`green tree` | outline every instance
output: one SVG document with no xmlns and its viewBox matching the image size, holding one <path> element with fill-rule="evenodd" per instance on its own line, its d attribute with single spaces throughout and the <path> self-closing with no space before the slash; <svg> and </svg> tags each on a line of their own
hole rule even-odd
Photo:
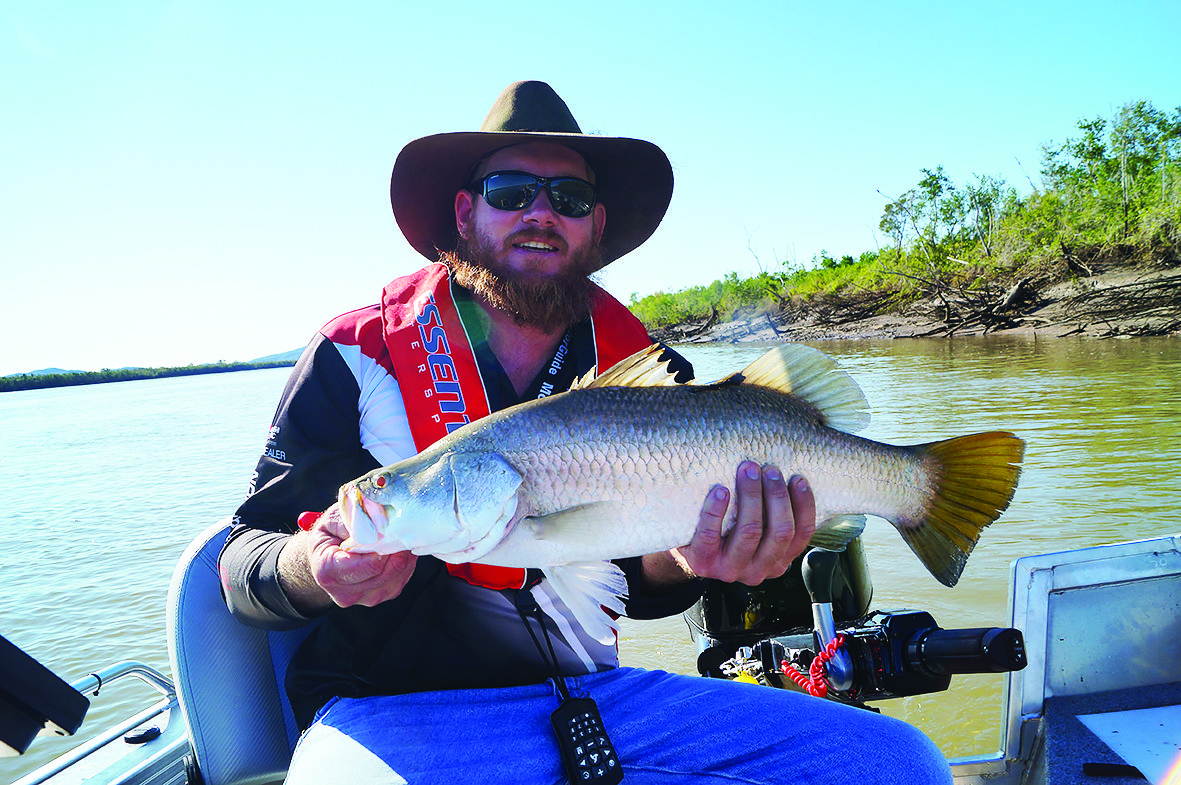
<svg viewBox="0 0 1181 785">
<path fill-rule="evenodd" d="M 963 209 L 965 218 L 969 225 L 966 229 L 978 243 L 984 257 L 989 258 L 993 256 L 997 232 L 1002 219 L 1012 214 L 1021 203 L 1015 189 L 1006 185 L 1005 180 L 987 175 L 977 175 L 974 181 L 967 184 L 963 190 L 964 200 Z"/>
<path fill-rule="evenodd" d="M 1157 110 L 1147 101 L 1125 104 L 1110 121 L 1101 117 L 1079 121 L 1081 135 L 1056 146 L 1048 145 L 1044 148 L 1042 172 L 1050 188 L 1061 192 L 1068 212 L 1067 219 L 1082 240 L 1101 243 L 1128 241 L 1136 231 L 1139 220 L 1145 212 L 1174 199 L 1177 163 L 1181 155 L 1181 107 L 1171 113 Z"/>
<path fill-rule="evenodd" d="M 923 175 L 918 184 L 888 204 L 878 226 L 893 239 L 901 257 L 904 240 L 910 232 L 917 241 L 918 247 L 930 265 L 937 266 L 946 260 L 952 247 L 959 240 L 964 224 L 965 208 L 963 199 L 940 164 L 933 170 L 925 168 L 921 170 Z"/>
</svg>

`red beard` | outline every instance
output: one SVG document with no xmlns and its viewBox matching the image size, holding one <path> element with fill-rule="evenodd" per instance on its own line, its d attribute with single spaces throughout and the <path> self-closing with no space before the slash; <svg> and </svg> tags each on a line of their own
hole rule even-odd
<svg viewBox="0 0 1181 785">
<path fill-rule="evenodd" d="M 455 252 L 442 252 L 441 261 L 448 266 L 455 281 L 479 296 L 496 309 L 510 315 L 517 326 L 536 328 L 547 333 L 555 332 L 590 316 L 594 286 L 589 276 L 601 267 L 600 246 L 596 244 L 571 257 L 570 262 L 562 271 L 548 275 L 523 273 L 502 263 L 487 243 L 471 244 L 461 239 Z M 546 242 L 539 232 L 529 238 Z M 506 244 L 513 242 L 511 236 Z"/>
</svg>

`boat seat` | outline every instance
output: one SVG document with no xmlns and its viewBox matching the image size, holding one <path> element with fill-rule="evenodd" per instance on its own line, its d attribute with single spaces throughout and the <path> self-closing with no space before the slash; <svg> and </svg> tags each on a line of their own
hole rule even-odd
<svg viewBox="0 0 1181 785">
<path fill-rule="evenodd" d="M 290 657 L 313 625 L 289 632 L 272 632 L 245 626 L 230 614 L 221 596 L 216 560 L 231 528 L 228 518 L 206 529 L 187 547 L 174 571 L 168 594 L 167 631 L 169 654 L 181 712 L 187 723 L 197 765 L 206 785 L 259 785 L 283 781 L 299 732 L 282 686 Z"/>
</svg>

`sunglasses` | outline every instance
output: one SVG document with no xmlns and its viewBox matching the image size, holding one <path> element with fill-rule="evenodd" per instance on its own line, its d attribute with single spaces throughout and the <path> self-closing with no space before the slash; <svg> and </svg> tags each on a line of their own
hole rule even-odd
<svg viewBox="0 0 1181 785">
<path fill-rule="evenodd" d="M 481 194 L 486 202 L 496 209 L 512 211 L 523 210 L 531 204 L 539 191 L 544 187 L 551 205 L 558 214 L 572 218 L 582 218 L 591 214 L 596 202 L 596 194 L 594 184 L 575 177 L 546 178 L 518 171 L 498 171 L 487 175 L 472 184 L 471 190 Z"/>
</svg>

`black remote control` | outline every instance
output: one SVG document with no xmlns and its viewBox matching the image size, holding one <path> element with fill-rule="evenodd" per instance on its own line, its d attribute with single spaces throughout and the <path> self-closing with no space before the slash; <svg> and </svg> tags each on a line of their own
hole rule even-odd
<svg viewBox="0 0 1181 785">
<path fill-rule="evenodd" d="M 600 713 L 594 701 L 589 698 L 566 698 L 550 717 L 558 742 L 565 771 L 572 785 L 583 783 L 593 783 L 597 785 L 616 785 L 622 781 L 623 773 L 618 756 L 604 728 Z"/>
</svg>

